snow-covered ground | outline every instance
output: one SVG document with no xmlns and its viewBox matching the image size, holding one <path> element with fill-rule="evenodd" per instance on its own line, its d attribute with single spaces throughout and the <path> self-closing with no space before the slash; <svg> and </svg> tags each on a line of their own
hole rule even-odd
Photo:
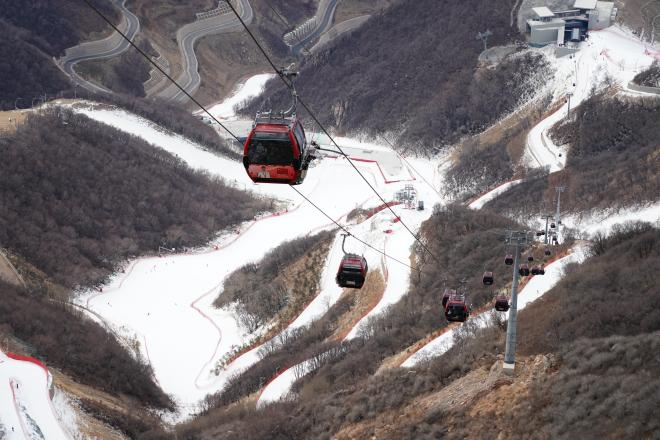
<svg viewBox="0 0 660 440">
<path fill-rule="evenodd" d="M 4 428 L 5 436 L 8 440 L 19 439 L 63 439 L 72 438 L 76 431 L 75 422 L 71 423 L 70 415 L 74 412 L 65 402 L 57 402 L 57 410 L 49 398 L 49 375 L 45 369 L 33 363 L 10 358 L 0 350 L 0 427 Z M 64 423 L 59 422 L 63 416 Z"/>
<path fill-rule="evenodd" d="M 614 225 L 630 222 L 639 221 L 648 222 L 660 227 L 660 201 L 646 206 L 629 208 L 614 212 L 597 212 L 586 215 L 570 215 L 562 218 L 562 223 L 565 227 L 569 227 L 577 230 L 584 234 L 591 236 L 599 232 L 606 234 L 610 233 Z"/>
<path fill-rule="evenodd" d="M 613 26 L 603 30 L 590 32 L 588 41 L 580 43 L 578 52 L 573 55 L 560 58 L 554 57 L 554 46 L 549 46 L 541 49 L 556 70 L 554 78 L 547 87 L 553 95 L 553 102 L 565 99 L 571 93 L 570 104 L 572 110 L 591 95 L 591 90 L 601 88 L 608 78 L 628 93 L 640 94 L 627 90 L 628 84 L 637 73 L 651 65 L 660 50 L 641 41 L 632 33 L 617 26 Z M 568 102 L 565 102 L 560 108 L 537 124 L 528 134 L 525 153 L 523 160 L 529 167 L 547 167 L 552 172 L 564 169 L 566 158 L 566 148 L 554 144 L 548 135 L 548 130 L 556 123 L 565 118 L 568 112 Z"/>
<path fill-rule="evenodd" d="M 194 168 L 223 178 L 233 185 L 282 200 L 287 207 L 285 211 L 250 222 L 224 234 L 208 247 L 192 253 L 143 258 L 130 262 L 124 273 L 116 274 L 102 291 L 81 292 L 76 300 L 100 315 L 121 334 L 134 335 L 140 343 L 140 354 L 151 363 L 158 384 L 178 401 L 184 417 L 197 409 L 196 404 L 208 394 L 220 390 L 231 375 L 259 361 L 258 347 L 239 357 L 216 376 L 213 370 L 220 360 L 235 347 L 249 342 L 259 334 L 249 334 L 240 326 L 232 308 L 217 310 L 211 304 L 221 291 L 224 278 L 235 269 L 249 262 L 258 260 L 267 252 L 285 241 L 333 226 L 329 220 L 285 185 L 254 184 L 247 178 L 242 164 L 210 153 L 184 138 L 167 132 L 135 115 L 119 110 L 75 106 L 74 110 L 139 137 L 174 154 Z M 438 197 L 431 187 L 418 183 L 411 169 L 389 148 L 352 139 L 336 138 L 344 151 L 356 160 L 355 164 L 386 200 L 393 200 L 395 192 L 407 184 L 415 184 L 420 198 L 424 199 L 429 209 L 420 212 L 395 206 L 395 211 L 413 231 L 430 215 Z M 346 215 L 357 207 L 373 207 L 381 203 L 344 157 L 329 154 L 311 168 L 304 183 L 297 188 L 335 220 L 343 223 Z M 397 244 L 385 250 L 407 263 L 413 238 L 398 223 L 390 223 L 395 217 L 386 209 L 361 225 L 347 226 L 351 232 L 378 248 L 386 247 L 386 239 Z M 323 273 L 322 291 L 289 328 L 300 327 L 321 316 L 338 298 L 341 292 L 334 282 L 334 275 L 341 256 L 341 244 L 338 238 L 332 248 Z M 378 307 L 377 312 L 406 292 L 408 268 L 390 260 L 388 267 L 393 287 Z M 346 250 L 363 253 L 372 267 L 380 267 L 381 255 L 349 238 Z M 418 161 L 414 167 L 430 181 L 436 176 L 433 161 Z M 325 137 L 309 134 L 325 147 L 334 148 Z"/>
<path fill-rule="evenodd" d="M 469 204 L 468 207 L 471 209 L 479 210 L 487 203 L 507 191 L 512 187 L 517 185 L 522 182 L 522 179 L 516 179 L 505 183 L 484 194 Z"/>
<path fill-rule="evenodd" d="M 221 120 L 225 120 L 235 118 L 235 113 L 234 108 L 238 105 L 248 100 L 261 94 L 267 81 L 276 75 L 267 73 L 253 76 L 249 78 L 243 83 L 238 86 L 234 94 L 220 103 L 210 108 L 209 111 L 213 116 Z M 200 113 L 201 111 L 195 112 Z"/>
<path fill-rule="evenodd" d="M 585 255 L 584 248 L 579 246 L 572 250 L 571 254 L 555 261 L 545 267 L 545 276 L 533 276 L 518 295 L 518 311 L 522 310 L 529 304 L 539 298 L 554 287 L 563 277 L 564 267 L 571 263 L 584 261 Z M 414 366 L 420 362 L 430 358 L 442 355 L 452 347 L 455 335 L 465 323 L 453 326 L 421 348 L 402 363 L 402 367 L 409 368 Z M 501 313 L 493 310 L 489 310 L 468 319 L 470 324 L 475 323 L 479 327 L 485 327 L 493 322 L 494 316 Z M 507 319 L 508 314 L 502 314 L 503 319 Z"/>
</svg>

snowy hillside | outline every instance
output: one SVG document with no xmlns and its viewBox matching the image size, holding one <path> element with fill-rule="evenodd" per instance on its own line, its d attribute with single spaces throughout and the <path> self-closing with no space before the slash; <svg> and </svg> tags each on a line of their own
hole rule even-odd
<svg viewBox="0 0 660 440">
<path fill-rule="evenodd" d="M 258 361 L 258 347 L 239 357 L 217 376 L 213 372 L 215 366 L 224 355 L 254 339 L 259 334 L 247 334 L 231 309 L 216 310 L 211 303 L 221 290 L 224 277 L 249 262 L 258 260 L 268 251 L 284 241 L 334 226 L 325 216 L 303 200 L 288 186 L 253 184 L 246 176 L 242 164 L 213 155 L 183 138 L 166 133 L 138 117 L 119 110 L 107 110 L 77 107 L 74 109 L 92 118 L 133 134 L 180 157 L 191 166 L 227 180 L 231 184 L 282 200 L 284 204 L 280 211 L 267 215 L 219 237 L 205 249 L 194 250 L 186 254 L 144 258 L 129 262 L 124 273 L 119 273 L 102 290 L 81 293 L 76 300 L 100 315 L 120 333 L 139 341 L 141 355 L 151 363 L 158 383 L 179 402 L 184 416 L 196 411 L 196 404 L 208 394 L 220 390 L 231 375 Z M 404 161 L 388 148 L 355 140 L 338 138 L 340 144 L 386 200 L 392 201 L 396 192 L 406 184 L 414 184 L 421 199 L 431 206 L 440 201 L 435 191 L 415 175 L 421 172 L 427 181 L 432 182 L 437 164 L 429 161 Z M 335 220 L 343 224 L 348 213 L 358 207 L 369 208 L 381 203 L 346 161 L 340 157 L 329 155 L 311 168 L 305 183 L 297 188 Z M 361 225 L 346 225 L 350 232 L 400 261 L 407 262 L 413 239 L 386 209 Z M 410 268 L 384 258 L 377 252 L 349 239 L 346 250 L 364 254 L 372 267 L 382 267 L 389 275 L 387 293 L 372 313 L 377 313 L 405 293 Z M 338 238 L 331 249 L 322 280 L 323 289 L 314 300 L 289 327 L 297 328 L 317 318 L 338 299 L 341 289 L 334 283 L 334 272 L 341 256 L 341 242 Z M 393 208 L 407 226 L 416 229 L 430 214 L 431 210 L 417 211 L 398 206 Z M 320 136 L 315 136 L 324 148 L 333 148 Z"/>
</svg>

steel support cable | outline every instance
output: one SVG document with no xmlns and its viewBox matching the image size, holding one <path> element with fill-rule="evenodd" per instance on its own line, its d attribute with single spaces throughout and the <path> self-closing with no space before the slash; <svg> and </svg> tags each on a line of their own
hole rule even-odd
<svg viewBox="0 0 660 440">
<path fill-rule="evenodd" d="M 403 221 L 394 211 L 357 167 L 354 163 L 337 143 L 300 96 L 298 94 L 298 101 L 303 106 L 310 116 L 337 149 L 345 156 L 349 163 L 384 204 L 399 221 L 402 225 L 410 234 L 435 261 L 440 264 L 440 261 L 409 227 Z M 288 82 L 281 70 L 277 68 L 255 36 L 242 19 L 233 5 L 228 1 L 227 3 L 245 30 L 256 45 L 271 67 L 276 72 L 287 88 L 291 89 L 292 87 Z"/>
<path fill-rule="evenodd" d="M 326 213 L 319 207 L 303 194 L 294 186 L 290 185 L 291 188 L 293 189 L 303 198 L 320 212 L 345 233 L 371 249 L 396 262 L 409 268 L 414 271 L 421 272 L 421 270 L 410 265 L 402 261 L 387 254 L 383 251 L 366 242 L 358 237 L 351 233 L 343 226 Z"/>
<path fill-rule="evenodd" d="M 224 130 L 240 144 L 242 144 L 239 138 L 215 117 L 211 113 L 180 85 L 142 50 L 114 25 L 105 15 L 88 0 L 82 0 L 92 9 L 105 21 L 134 48 L 149 62 L 157 69 L 179 89 L 183 93 Z"/>
<path fill-rule="evenodd" d="M 114 29 L 135 48 L 138 52 L 155 66 L 175 85 L 198 106 L 206 113 L 210 116 L 226 131 L 236 140 L 240 143 L 238 137 L 209 113 L 207 109 L 196 100 L 179 85 L 173 78 L 162 71 L 159 66 L 150 59 L 146 53 L 139 48 L 124 34 L 101 12 L 90 3 L 89 0 L 82 0 L 99 15 Z M 386 257 L 407 267 L 420 273 L 420 269 L 415 268 L 393 257 L 378 249 L 356 236 L 352 234 L 344 227 L 337 222 L 298 190 L 298 189 L 291 185 L 289 186 L 316 209 L 335 224 L 346 233 L 365 245 Z"/>
</svg>

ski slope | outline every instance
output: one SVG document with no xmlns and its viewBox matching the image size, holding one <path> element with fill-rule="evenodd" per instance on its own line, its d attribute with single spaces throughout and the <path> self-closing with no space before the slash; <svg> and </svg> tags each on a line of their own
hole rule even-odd
<svg viewBox="0 0 660 440">
<path fill-rule="evenodd" d="M 49 440 L 66 439 L 71 437 L 61 425 L 49 394 L 51 378 L 46 368 L 31 362 L 13 359 L 0 350 L 0 433 L 4 428 L 6 440 L 22 439 L 37 439 L 41 438 Z"/>
<path fill-rule="evenodd" d="M 491 190 L 479 197 L 475 200 L 468 204 L 469 209 L 479 210 L 486 204 L 500 195 L 522 182 L 522 179 L 516 179 L 502 184 Z"/>
<path fill-rule="evenodd" d="M 275 76 L 275 74 L 260 74 L 251 77 L 237 87 L 235 93 L 225 100 L 218 104 L 211 107 L 209 111 L 213 116 L 220 120 L 226 120 L 235 119 L 236 116 L 234 108 L 246 101 L 261 94 L 264 89 L 266 82 Z M 194 113 L 200 114 L 201 110 Z"/>
<path fill-rule="evenodd" d="M 562 222 L 563 226 L 578 230 L 582 233 L 592 236 L 598 233 L 609 234 L 615 225 L 630 222 L 641 221 L 651 223 L 660 226 L 660 201 L 643 206 L 632 207 L 612 212 L 592 212 L 587 214 L 577 215 L 574 214 L 562 217 Z"/>
<path fill-rule="evenodd" d="M 198 410 L 198 403 L 208 394 L 221 390 L 228 378 L 260 360 L 257 347 L 240 356 L 217 375 L 213 371 L 221 359 L 236 347 L 249 343 L 267 329 L 249 335 L 240 325 L 233 309 L 214 309 L 212 302 L 222 290 L 224 278 L 233 271 L 249 262 L 256 262 L 267 252 L 285 241 L 335 226 L 329 220 L 286 185 L 253 184 L 247 177 L 242 164 L 210 153 L 189 140 L 166 131 L 137 116 L 121 110 L 75 105 L 73 110 L 96 120 L 137 136 L 177 156 L 190 166 L 226 180 L 229 184 L 280 200 L 283 207 L 281 211 L 261 217 L 222 234 L 206 248 L 187 253 L 143 258 L 130 262 L 123 273 L 117 274 L 99 291 L 80 292 L 76 301 L 99 315 L 121 334 L 133 336 L 140 343 L 139 354 L 151 364 L 156 379 L 164 391 L 174 397 L 182 412 L 174 418 L 186 417 Z M 382 204 L 343 156 L 329 154 L 312 166 L 304 183 L 296 187 L 335 220 L 344 223 L 347 214 L 357 207 L 372 207 Z M 394 193 L 409 183 L 416 184 L 420 195 L 430 208 L 439 196 L 426 185 L 417 184 L 414 171 L 389 148 L 353 139 L 336 138 L 369 181 L 387 201 L 393 200 Z M 389 225 L 394 216 L 386 209 L 362 225 L 348 226 L 350 231 L 380 249 L 390 238 L 396 245 L 387 248 L 407 263 L 412 242 L 402 240 L 401 223 Z M 341 292 L 334 283 L 334 275 L 341 256 L 341 242 L 335 240 L 323 273 L 321 292 L 288 328 L 301 327 L 318 318 L 338 299 Z M 431 208 L 420 212 L 397 206 L 392 209 L 413 229 L 431 214 Z M 381 255 L 350 239 L 346 250 L 364 253 L 371 267 L 379 267 Z M 415 166 L 430 179 L 434 176 L 433 163 L 420 160 Z M 322 136 L 313 135 L 325 148 L 334 148 Z M 392 293 L 385 300 L 378 311 L 398 298 Z M 400 285 L 407 284 L 407 275 L 400 270 L 402 279 L 394 278 Z M 226 117 L 232 118 L 230 107 L 222 107 Z M 386 238 L 385 229 L 394 230 Z"/>
<path fill-rule="evenodd" d="M 638 72 L 649 67 L 660 52 L 659 48 L 653 47 L 641 41 L 632 33 L 617 26 L 613 26 L 602 30 L 589 32 L 589 40 L 579 44 L 579 51 L 573 55 L 560 58 L 554 57 L 554 46 L 547 46 L 541 50 L 556 70 L 554 78 L 547 87 L 552 93 L 554 102 L 565 100 L 571 94 L 570 103 L 571 111 L 591 95 L 593 89 L 601 89 L 608 79 L 628 93 L 640 94 L 627 89 L 628 84 Z M 533 168 L 548 168 L 551 173 L 565 168 L 567 148 L 554 144 L 548 133 L 549 129 L 567 116 L 569 103 L 565 102 L 560 108 L 540 121 L 528 134 L 523 160 L 526 165 Z"/>
</svg>

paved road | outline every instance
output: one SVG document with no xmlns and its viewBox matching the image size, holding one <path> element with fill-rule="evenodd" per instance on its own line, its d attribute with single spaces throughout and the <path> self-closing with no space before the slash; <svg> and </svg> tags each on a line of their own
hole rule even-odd
<svg viewBox="0 0 660 440">
<path fill-rule="evenodd" d="M 183 65 L 183 71 L 176 80 L 188 93 L 192 94 L 199 88 L 201 80 L 198 70 L 198 62 L 194 49 L 195 44 L 199 38 L 213 34 L 233 32 L 243 29 L 241 25 L 232 12 L 199 20 L 181 27 L 177 32 L 177 39 Z M 173 84 L 169 84 L 166 88 L 154 95 L 158 97 L 174 101 L 184 101 L 188 98 Z M 238 0 L 237 9 L 244 22 L 248 25 L 252 20 L 254 15 L 249 0 Z"/>
<path fill-rule="evenodd" d="M 110 93 L 110 90 L 102 86 L 86 80 L 78 75 L 74 68 L 77 63 L 88 60 L 97 59 L 104 59 L 114 57 L 126 51 L 130 46 L 128 42 L 120 35 L 115 31 L 111 35 L 103 39 L 82 43 L 76 46 L 66 49 L 65 55 L 56 61 L 58 67 L 66 73 L 76 84 L 96 93 L 101 92 Z M 117 27 L 129 38 L 133 40 L 139 31 L 140 27 L 138 18 L 125 7 L 125 0 L 112 0 L 119 9 L 122 15 L 122 19 L 120 23 Z"/>
<path fill-rule="evenodd" d="M 321 0 L 316 14 L 315 15 L 315 25 L 311 31 L 307 33 L 306 37 L 297 36 L 293 39 L 294 43 L 291 47 L 291 49 L 294 55 L 298 55 L 308 44 L 317 38 L 331 27 L 335 11 L 339 0 Z M 295 29 L 293 33 L 297 32 L 300 29 Z"/>
<path fill-rule="evenodd" d="M 336 38 L 346 33 L 353 31 L 363 25 L 372 15 L 363 15 L 346 20 L 335 25 L 321 35 L 316 43 L 310 48 L 310 52 L 313 53 L 319 50 Z"/>
</svg>

